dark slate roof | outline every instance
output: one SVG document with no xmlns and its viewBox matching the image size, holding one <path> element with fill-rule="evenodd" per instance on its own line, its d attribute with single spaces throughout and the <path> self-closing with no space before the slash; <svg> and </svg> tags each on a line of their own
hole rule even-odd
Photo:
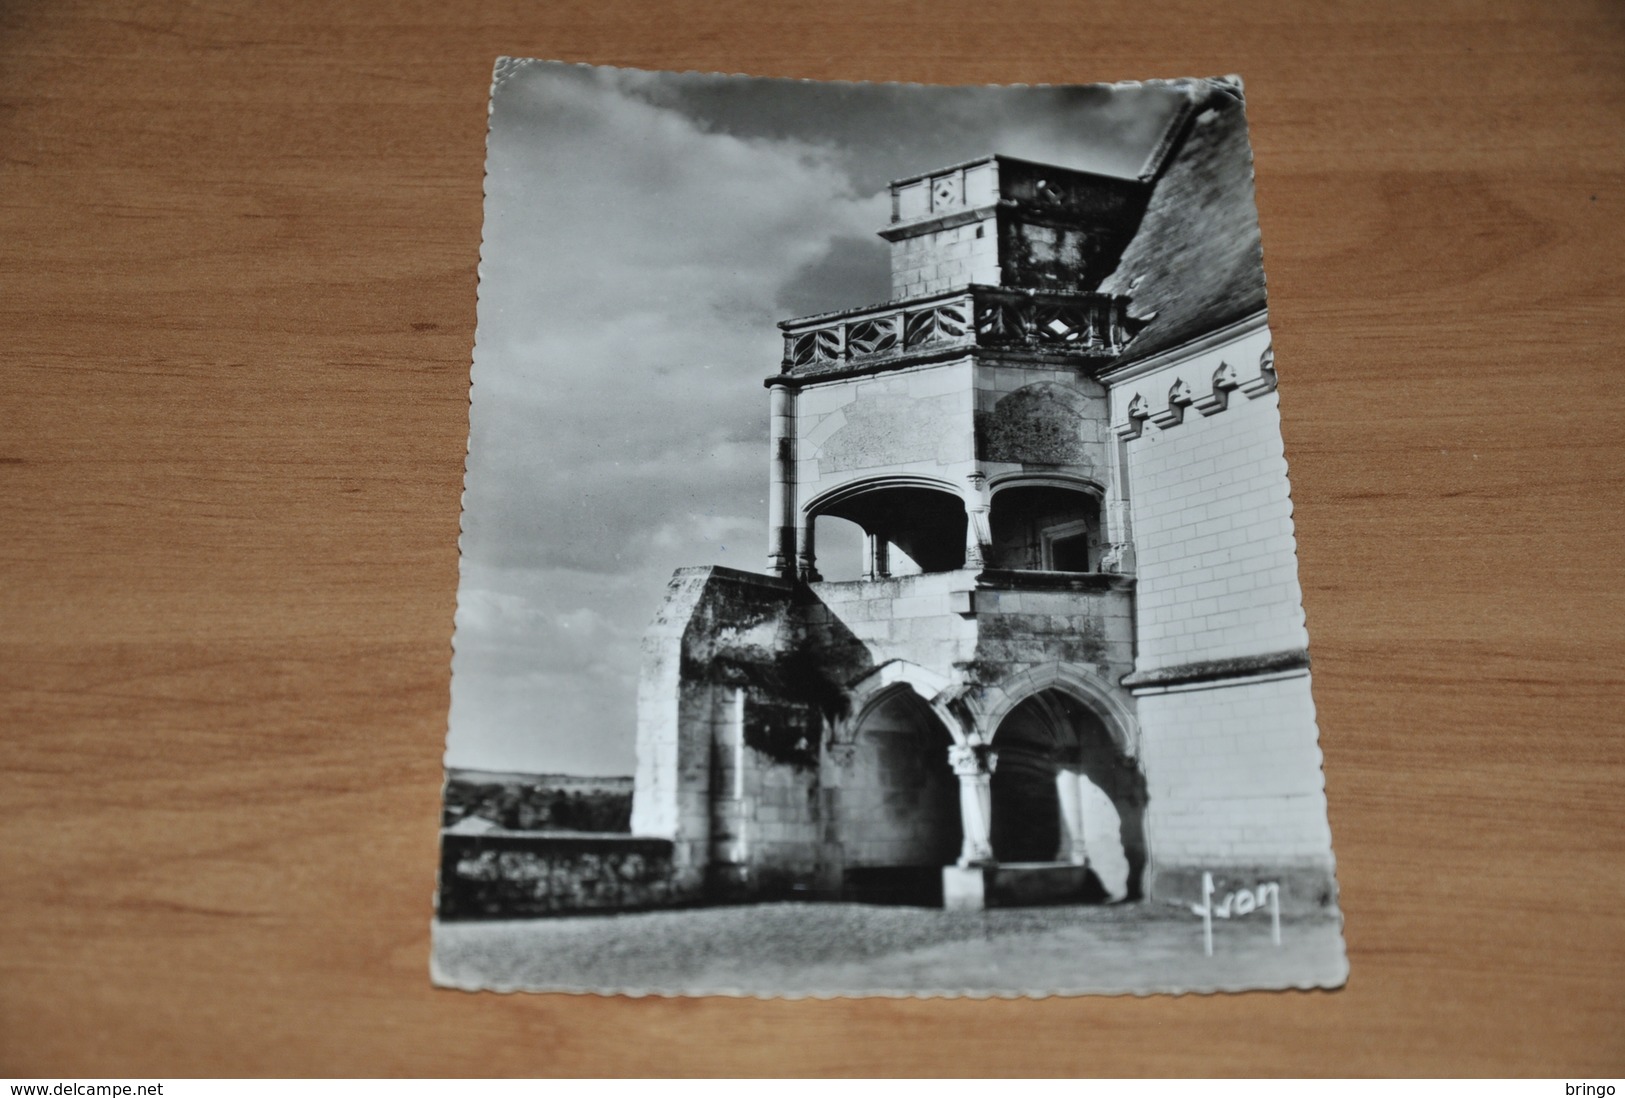
<svg viewBox="0 0 1625 1098">
<path fill-rule="evenodd" d="M 1148 211 L 1116 270 L 1099 288 L 1105 292 L 1131 296 L 1131 317 L 1155 316 L 1135 338 L 1117 364 L 1132 362 L 1188 341 L 1261 310 L 1265 304 L 1265 286 L 1253 185 L 1253 168 L 1241 91 L 1235 84 L 1215 80 L 1198 85 L 1198 102 L 1175 126 L 1183 127 L 1156 177 Z"/>
</svg>

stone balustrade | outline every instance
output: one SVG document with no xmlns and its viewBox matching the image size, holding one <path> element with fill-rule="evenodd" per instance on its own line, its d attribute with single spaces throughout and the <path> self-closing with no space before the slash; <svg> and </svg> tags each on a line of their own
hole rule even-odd
<svg viewBox="0 0 1625 1098">
<path fill-rule="evenodd" d="M 785 345 L 782 372 L 795 375 L 824 374 L 939 355 L 962 349 L 1011 349 L 1103 361 L 1120 356 L 1138 325 L 1127 316 L 1128 298 L 1109 294 L 1026 290 L 976 285 L 960 290 L 907 301 L 784 321 Z"/>
</svg>

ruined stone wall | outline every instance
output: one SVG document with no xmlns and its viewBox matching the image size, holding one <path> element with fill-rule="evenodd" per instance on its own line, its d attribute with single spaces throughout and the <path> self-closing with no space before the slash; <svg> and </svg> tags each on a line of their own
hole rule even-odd
<svg viewBox="0 0 1625 1098">
<path fill-rule="evenodd" d="M 754 685 L 732 689 L 726 703 L 713 708 L 712 829 L 710 892 L 719 898 L 793 895 L 812 887 L 820 859 L 821 826 L 818 808 L 821 719 L 812 704 L 787 695 L 788 691 Z"/>
<path fill-rule="evenodd" d="M 500 832 L 462 834 L 443 832 L 437 917 L 444 920 L 480 918 L 510 918 L 668 906 L 694 897 L 677 884 L 672 862 L 673 845 L 669 841 L 623 835 L 559 835 Z"/>
<path fill-rule="evenodd" d="M 640 680 L 637 764 L 631 821 L 634 834 L 667 838 L 674 842 L 673 868 L 680 888 L 702 888 L 713 848 L 713 768 L 717 741 L 736 735 L 739 689 L 748 683 L 775 683 L 787 639 L 786 627 L 793 585 L 785 581 L 722 568 L 689 568 L 676 572 L 660 609 L 643 642 L 643 666 Z"/>
</svg>

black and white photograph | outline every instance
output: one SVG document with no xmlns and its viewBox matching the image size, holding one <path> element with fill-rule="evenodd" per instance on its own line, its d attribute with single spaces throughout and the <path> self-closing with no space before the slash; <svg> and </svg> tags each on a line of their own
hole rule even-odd
<svg viewBox="0 0 1625 1098">
<path fill-rule="evenodd" d="M 1231 76 L 1110 85 L 973 87 L 809 82 L 502 59 L 493 78 L 433 954 L 433 982 L 463 989 L 780 996 L 1138 994 L 1340 987 L 1347 971 L 1301 595 L 1242 79 Z"/>
</svg>

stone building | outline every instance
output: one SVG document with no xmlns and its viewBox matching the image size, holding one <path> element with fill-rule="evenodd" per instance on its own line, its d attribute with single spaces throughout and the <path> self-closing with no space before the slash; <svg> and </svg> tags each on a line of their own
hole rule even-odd
<svg viewBox="0 0 1625 1098">
<path fill-rule="evenodd" d="M 632 833 L 671 841 L 671 898 L 801 897 L 931 901 L 962 907 L 1063 899 L 1199 898 L 1199 877 L 1280 880 L 1286 908 L 1329 906 L 1335 894 L 1244 118 L 1238 87 L 1219 81 L 1197 85 L 1137 179 L 1113 178 L 995 155 L 892 183 L 891 301 L 783 322 L 782 367 L 769 379 L 771 438 L 767 568 L 761 575 L 715 567 L 679 570 L 644 644 Z M 836 583 L 819 574 L 818 532 L 836 519 L 857 525 L 868 545 L 864 577 Z"/>
</svg>

